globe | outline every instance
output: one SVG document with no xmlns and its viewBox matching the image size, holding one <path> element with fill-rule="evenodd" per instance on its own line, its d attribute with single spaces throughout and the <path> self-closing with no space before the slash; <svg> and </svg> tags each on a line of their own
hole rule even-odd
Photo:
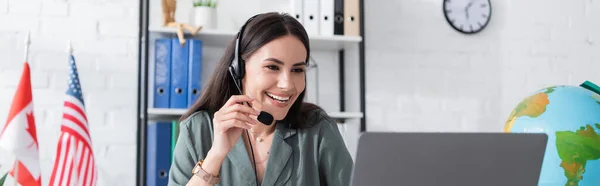
<svg viewBox="0 0 600 186">
<path fill-rule="evenodd" d="M 523 133 L 547 133 L 548 141 L 539 180 L 539 185 L 561 185 L 596 186 L 600 185 L 600 88 L 587 80 L 582 86 L 571 86 L 565 85 L 548 87 L 537 91 L 527 97 L 517 105 L 510 115 L 504 127 L 504 132 Z"/>
</svg>

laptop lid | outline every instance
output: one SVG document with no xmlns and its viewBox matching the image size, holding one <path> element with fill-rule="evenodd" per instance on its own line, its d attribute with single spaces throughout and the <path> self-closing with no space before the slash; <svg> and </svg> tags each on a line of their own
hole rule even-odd
<svg viewBox="0 0 600 186">
<path fill-rule="evenodd" d="M 538 185 L 538 182 L 548 138 L 544 133 L 410 133 L 393 133 L 367 132 L 360 135 L 355 165 L 352 178 L 352 185 L 357 186 L 388 185 L 433 186 L 479 186 L 483 185 L 490 186 L 531 186 Z"/>
</svg>

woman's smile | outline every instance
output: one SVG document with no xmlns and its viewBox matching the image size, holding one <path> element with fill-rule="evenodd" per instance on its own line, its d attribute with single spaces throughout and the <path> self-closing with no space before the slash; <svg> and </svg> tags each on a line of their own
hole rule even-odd
<svg viewBox="0 0 600 186">
<path fill-rule="evenodd" d="M 288 94 L 281 94 L 275 93 L 265 92 L 266 98 L 267 96 L 269 101 L 270 99 L 271 104 L 278 107 L 283 108 L 287 107 L 291 102 L 292 95 Z"/>
</svg>

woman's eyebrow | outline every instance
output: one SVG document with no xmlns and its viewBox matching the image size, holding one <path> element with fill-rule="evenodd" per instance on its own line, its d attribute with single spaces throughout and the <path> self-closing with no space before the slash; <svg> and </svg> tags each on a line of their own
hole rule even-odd
<svg viewBox="0 0 600 186">
<path fill-rule="evenodd" d="M 268 58 L 263 61 L 271 61 L 277 63 L 281 65 L 284 65 L 284 62 L 278 59 L 274 58 Z M 292 66 L 301 66 L 306 65 L 306 62 L 302 62 L 304 61 L 296 63 Z"/>
</svg>

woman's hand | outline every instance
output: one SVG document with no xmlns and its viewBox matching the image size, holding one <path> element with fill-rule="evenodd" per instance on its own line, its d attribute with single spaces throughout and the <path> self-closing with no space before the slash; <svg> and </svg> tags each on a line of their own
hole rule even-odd
<svg viewBox="0 0 600 186">
<path fill-rule="evenodd" d="M 213 119 L 214 133 L 214 138 L 212 146 L 205 158 L 201 168 L 205 171 L 212 175 L 217 175 L 219 174 L 222 163 L 231 149 L 233 148 L 241 136 L 244 129 L 249 129 L 260 122 L 256 119 L 261 111 L 256 110 L 244 103 L 245 102 L 251 102 L 255 100 L 245 95 L 234 95 L 228 100 L 219 111 L 215 112 Z M 188 185 L 209 185 L 204 181 L 199 178 L 201 177 L 193 176 L 187 184 Z"/>
<path fill-rule="evenodd" d="M 251 102 L 255 100 L 245 95 L 234 95 L 225 103 L 221 109 L 214 114 L 213 122 L 214 128 L 214 140 L 210 151 L 215 155 L 224 158 L 236 143 L 239 139 L 244 129 L 249 129 L 260 122 L 256 119 L 260 112 L 242 102 Z"/>
</svg>

